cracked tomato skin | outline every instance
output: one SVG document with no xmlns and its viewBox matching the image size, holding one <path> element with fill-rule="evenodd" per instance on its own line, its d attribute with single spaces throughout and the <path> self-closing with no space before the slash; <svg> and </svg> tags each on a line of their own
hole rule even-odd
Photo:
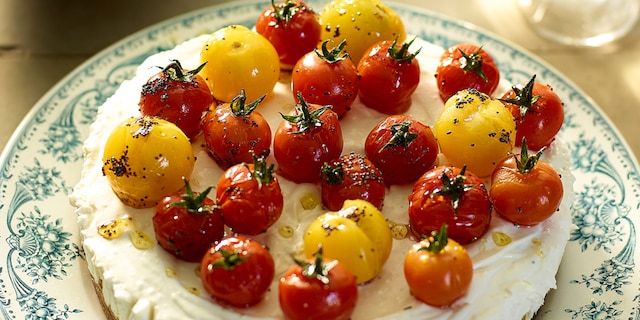
<svg viewBox="0 0 640 320">
<path fill-rule="evenodd" d="M 266 157 L 270 154 L 270 150 L 272 138 L 272 132 L 268 122 L 260 112 L 256 110 L 252 110 L 247 114 L 235 114 L 230 103 L 224 103 L 210 109 L 203 118 L 202 127 L 203 134 L 208 153 L 221 167 L 225 169 L 239 163 L 252 163 L 254 154 L 257 158 L 262 156 Z"/>
<path fill-rule="evenodd" d="M 275 276 L 275 264 L 272 256 L 268 249 L 261 243 L 244 236 L 239 235 L 224 238 L 211 247 L 205 254 L 200 265 L 200 277 L 206 291 L 215 299 L 225 304 L 242 308 L 254 305 L 261 301 L 269 288 Z M 225 263 L 223 252 L 234 255 L 233 264 Z"/>
<path fill-rule="evenodd" d="M 139 104 L 141 115 L 156 116 L 176 124 L 192 141 L 200 131 L 201 118 L 214 101 L 213 97 L 205 80 L 197 73 L 201 68 L 190 71 L 184 70 L 177 60 L 171 63 L 161 71 L 154 75 L 143 85 Z"/>
<path fill-rule="evenodd" d="M 191 212 L 186 208 L 174 205 L 183 201 L 185 190 L 180 190 L 165 197 L 159 202 L 155 209 L 154 215 L 152 219 L 155 234 L 159 245 L 175 256 L 189 262 L 200 262 L 204 254 L 214 242 L 222 239 L 224 235 L 224 226 L 220 210 L 215 208 L 214 202 L 211 198 L 206 197 L 197 210 L 197 212 Z M 198 196 L 201 193 L 193 192 L 194 196 Z"/>
<path fill-rule="evenodd" d="M 529 149 L 534 150 L 538 150 L 551 144 L 560 130 L 564 120 L 564 106 L 562 101 L 554 91 L 550 85 L 534 81 L 531 95 L 538 98 L 534 103 L 527 107 L 523 117 L 520 111 L 520 107 L 516 104 L 505 102 L 505 100 L 516 98 L 516 93 L 513 88 L 505 93 L 501 99 L 505 105 L 511 112 L 516 122 L 516 146 L 521 146 L 522 139 L 526 138 Z"/>
<path fill-rule="evenodd" d="M 219 180 L 216 189 L 216 202 L 219 206 L 225 223 L 235 232 L 250 235 L 257 235 L 263 233 L 279 219 L 283 210 L 284 200 L 277 176 L 269 174 L 272 180 L 260 182 L 254 173 L 256 169 L 256 164 L 241 163 L 233 166 L 226 170 Z"/>
<path fill-rule="evenodd" d="M 297 183 L 312 182 L 319 182 L 321 168 L 324 163 L 341 156 L 343 145 L 342 131 L 337 114 L 330 109 L 326 109 L 318 118 L 320 125 L 313 125 L 301 132 L 301 126 L 296 123 L 283 119 L 277 128 L 274 135 L 273 148 L 274 156 L 278 164 L 278 173 L 285 178 Z M 310 112 L 322 108 L 322 106 L 314 104 L 308 104 Z M 296 108 L 289 113 L 290 116 L 299 116 L 301 113 L 300 109 Z"/>
<path fill-rule="evenodd" d="M 560 176 L 548 163 L 538 160 L 532 170 L 525 173 L 519 171 L 516 163 L 515 156 L 510 156 L 501 161 L 492 174 L 492 179 L 490 193 L 491 200 L 496 211 L 501 217 L 517 225 L 526 226 L 536 225 L 550 217 L 557 211 L 562 200 L 564 190 Z"/>
<path fill-rule="evenodd" d="M 492 207 L 486 186 L 478 176 L 469 171 L 463 173 L 464 186 L 470 187 L 460 195 L 457 211 L 454 207 L 451 196 L 440 194 L 444 187 L 443 174 L 446 174 L 449 179 L 453 179 L 461 174 L 461 169 L 456 167 L 440 166 L 425 173 L 414 185 L 412 192 L 409 196 L 409 217 L 411 230 L 419 238 L 430 235 L 434 231 L 438 231 L 443 224 L 447 224 L 449 237 L 461 244 L 468 244 L 476 240 L 486 233 L 490 225 Z"/>
<path fill-rule="evenodd" d="M 438 152 L 438 144 L 430 127 L 406 115 L 392 115 L 379 122 L 370 132 L 365 141 L 365 154 L 377 168 L 381 171 L 386 184 L 400 184 L 415 181 L 425 172 L 434 166 Z M 405 139 L 402 144 L 393 144 L 394 128 L 405 124 L 408 133 L 416 137 L 412 139 Z"/>
<path fill-rule="evenodd" d="M 452 96 L 462 89 L 474 89 L 484 93 L 490 96 L 495 92 L 500 80 L 500 72 L 495 62 L 489 53 L 475 44 L 463 43 L 451 47 L 447 49 L 440 58 L 440 62 L 436 70 L 436 82 L 442 101 L 445 102 Z"/>
<path fill-rule="evenodd" d="M 302 1 L 287 0 L 278 2 L 266 8 L 258 18 L 256 22 L 256 32 L 262 35 L 271 42 L 278 53 L 282 69 L 291 69 L 296 62 L 305 54 L 314 50 L 317 46 L 320 40 L 321 28 L 315 11 L 306 3 Z M 284 8 L 291 13 L 288 17 L 277 14 Z"/>
</svg>

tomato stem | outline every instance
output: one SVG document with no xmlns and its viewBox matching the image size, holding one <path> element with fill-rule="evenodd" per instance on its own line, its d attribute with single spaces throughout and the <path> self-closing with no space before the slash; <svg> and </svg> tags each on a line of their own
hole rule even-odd
<svg viewBox="0 0 640 320">
<path fill-rule="evenodd" d="M 466 170 L 466 165 L 464 165 L 461 170 L 459 174 L 452 179 L 447 173 L 452 171 L 450 169 L 446 169 L 442 174 L 441 178 L 443 185 L 442 189 L 437 190 L 432 194 L 436 195 L 447 196 L 451 199 L 450 200 L 455 213 L 456 213 L 460 203 L 464 196 L 465 192 L 469 191 L 475 187 L 475 185 L 464 184 L 466 177 L 464 174 Z"/>
<path fill-rule="evenodd" d="M 283 21 L 285 22 L 284 25 L 285 29 L 289 24 L 294 15 L 302 8 L 301 4 L 296 3 L 296 1 L 291 0 L 287 0 L 283 3 L 279 5 L 275 4 L 275 0 L 271 0 L 272 5 L 274 9 L 274 16 L 279 24 Z"/>
<path fill-rule="evenodd" d="M 386 144 L 378 151 L 379 153 L 386 149 L 397 146 L 402 146 L 406 147 L 414 140 L 418 137 L 418 133 L 408 131 L 411 127 L 411 121 L 403 121 L 405 122 L 393 124 L 390 128 L 392 136 Z"/>
<path fill-rule="evenodd" d="M 319 246 L 318 251 L 315 253 L 313 262 L 308 262 L 294 258 L 295 263 L 300 266 L 303 270 L 302 275 L 308 278 L 312 279 L 314 278 L 320 281 L 325 285 L 329 283 L 328 273 L 338 262 L 337 260 L 333 260 L 329 262 L 324 262 L 322 250 L 322 246 Z"/>
<path fill-rule="evenodd" d="M 256 157 L 254 152 L 255 151 L 251 150 L 253 161 L 253 171 L 246 163 L 244 164 L 258 184 L 258 188 L 261 189 L 263 184 L 268 184 L 274 181 L 273 173 L 274 165 L 273 163 L 268 167 L 266 159 L 264 156 Z"/>
<path fill-rule="evenodd" d="M 306 102 L 301 92 L 297 92 L 297 95 L 300 102 L 295 105 L 295 109 L 299 113 L 295 115 L 286 115 L 281 113 L 281 116 L 286 120 L 298 126 L 298 131 L 292 132 L 295 134 L 300 134 L 305 132 L 315 127 L 319 127 L 323 124 L 319 118 L 324 112 L 332 107 L 331 105 L 326 105 L 312 111 L 309 110 L 309 106 Z"/>
<path fill-rule="evenodd" d="M 409 53 L 409 48 L 416 38 L 408 42 L 402 44 L 399 48 L 396 46 L 398 39 L 397 35 L 393 42 L 388 49 L 388 54 L 392 59 L 402 63 L 403 62 L 411 63 L 416 56 L 418 55 L 422 48 L 419 49 L 413 53 Z"/>
<path fill-rule="evenodd" d="M 325 40 L 321 46 L 322 51 L 321 52 L 317 49 L 313 50 L 318 56 L 321 60 L 325 61 L 331 64 L 336 63 L 349 57 L 349 54 L 343 51 L 346 45 L 346 40 L 342 40 L 338 45 L 330 50 L 327 47 L 329 40 Z"/>
<path fill-rule="evenodd" d="M 488 82 L 488 79 L 482 69 L 483 64 L 482 60 L 482 56 L 480 54 L 482 47 L 479 47 L 477 51 L 469 55 L 459 48 L 458 50 L 464 58 L 465 62 L 463 66 L 463 70 L 473 72 L 482 78 L 485 82 Z"/>
<path fill-rule="evenodd" d="M 175 202 L 170 204 L 171 207 L 178 207 L 186 209 L 189 212 L 195 214 L 203 214 L 210 211 L 215 206 L 203 206 L 205 200 L 212 189 L 211 186 L 207 188 L 196 196 L 187 180 L 183 176 L 183 180 L 185 185 L 185 193 L 181 195 L 181 201 Z"/>
<path fill-rule="evenodd" d="M 321 166 L 321 178 L 326 181 L 328 185 L 333 186 L 340 184 L 344 178 L 344 170 L 343 165 L 339 162 L 334 163 L 334 166 L 326 162 Z"/>
<path fill-rule="evenodd" d="M 193 77 L 202 70 L 207 63 L 206 61 L 199 66 L 195 69 L 187 71 L 183 68 L 179 60 L 173 59 L 172 62 L 162 69 L 162 72 L 171 80 L 185 82 L 192 81 Z"/>
<path fill-rule="evenodd" d="M 530 156 L 528 153 L 528 148 L 526 143 L 526 139 L 527 138 L 523 137 L 520 156 L 514 155 L 514 158 L 516 162 L 516 166 L 518 171 L 523 174 L 529 173 L 535 166 L 542 155 L 542 154 L 546 148 L 546 146 L 542 148 L 535 154 Z"/>
<path fill-rule="evenodd" d="M 448 243 L 448 236 L 447 232 L 448 226 L 445 222 L 441 227 L 439 231 L 432 231 L 430 236 L 425 239 L 425 243 L 426 245 L 419 248 L 418 251 L 427 251 L 433 253 L 438 253 L 444 249 Z"/>
<path fill-rule="evenodd" d="M 231 270 L 246 260 L 248 256 L 244 257 L 237 251 L 219 250 L 219 252 L 222 256 L 222 259 L 210 264 L 210 268 L 222 268 L 226 270 Z"/>
<path fill-rule="evenodd" d="M 542 96 L 540 95 L 533 96 L 533 88 L 535 81 L 536 75 L 534 74 L 527 84 L 524 87 L 520 88 L 517 86 L 512 86 L 512 89 L 515 95 L 513 98 L 505 99 L 500 99 L 500 101 L 513 104 L 519 106 L 520 119 L 524 118 L 526 114 L 529 110 Z"/>
<path fill-rule="evenodd" d="M 242 88 L 240 93 L 235 97 L 234 97 L 230 103 L 230 108 L 233 114 L 238 117 L 247 116 L 251 114 L 263 100 L 266 96 L 266 94 L 247 104 L 246 103 L 246 95 L 245 90 L 246 89 Z"/>
</svg>

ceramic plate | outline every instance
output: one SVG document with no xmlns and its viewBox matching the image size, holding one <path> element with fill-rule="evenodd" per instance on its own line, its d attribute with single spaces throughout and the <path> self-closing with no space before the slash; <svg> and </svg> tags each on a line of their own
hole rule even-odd
<svg viewBox="0 0 640 320">
<path fill-rule="evenodd" d="M 82 163 L 82 144 L 99 107 L 116 89 L 122 81 L 133 76 L 136 66 L 149 55 L 168 49 L 193 36 L 214 31 L 231 23 L 252 26 L 257 16 L 269 1 L 228 3 L 180 16 L 139 32 L 118 42 L 80 66 L 45 95 L 24 120 L 0 158 L 0 215 L 7 218 L 0 225 L 0 256 L 7 258 L 0 260 L 0 315 L 5 319 L 99 319 L 102 313 L 87 272 L 83 252 L 79 244 L 76 219 L 67 197 L 75 183 L 79 180 Z M 505 79 L 513 83 L 526 81 L 535 73 L 541 81 L 552 85 L 566 105 L 566 118 L 560 137 L 569 144 L 576 178 L 575 190 L 577 198 L 573 206 L 574 229 L 558 274 L 558 289 L 551 291 L 537 317 L 541 319 L 638 319 L 640 315 L 640 274 L 635 272 L 637 215 L 631 214 L 637 210 L 640 196 L 640 181 L 637 162 L 619 133 L 599 108 L 570 81 L 542 61 L 515 45 L 466 23 L 413 7 L 389 3 L 402 17 L 409 32 L 443 47 L 462 42 L 480 43 L 494 56 Z M 309 1 L 314 8 L 321 8 L 322 3 Z"/>
</svg>

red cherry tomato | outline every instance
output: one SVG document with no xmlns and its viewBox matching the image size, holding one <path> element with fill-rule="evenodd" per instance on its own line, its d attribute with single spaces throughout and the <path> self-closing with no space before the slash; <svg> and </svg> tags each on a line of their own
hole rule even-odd
<svg viewBox="0 0 640 320">
<path fill-rule="evenodd" d="M 333 111 L 337 113 L 340 118 L 345 116 L 358 95 L 359 81 L 359 77 L 358 72 L 354 64 L 348 56 L 343 50 L 346 43 L 344 41 L 331 50 L 327 48 L 328 40 L 322 43 L 322 52 L 316 50 L 308 53 L 301 58 L 295 65 L 292 72 L 292 90 L 297 103 L 299 103 L 298 93 L 300 93 L 308 103 L 323 105 L 331 105 Z"/>
<path fill-rule="evenodd" d="M 516 146 L 520 146 L 523 138 L 526 138 L 528 147 L 533 150 L 540 150 L 541 148 L 550 144 L 560 130 L 564 119 L 564 109 L 562 101 L 550 86 L 535 81 L 535 74 L 530 81 L 524 86 L 515 86 L 510 90 L 504 94 L 501 100 L 510 111 L 516 120 L 517 129 L 516 136 Z"/>
<path fill-rule="evenodd" d="M 448 233 L 450 238 L 463 245 L 473 242 L 485 234 L 490 225 L 492 208 L 487 189 L 481 179 L 471 172 L 465 172 L 467 168 L 462 168 L 439 166 L 425 173 L 414 185 L 413 190 L 409 197 L 409 218 L 412 232 L 419 237 L 430 234 L 438 229 L 444 224 L 448 224 Z"/>
<path fill-rule="evenodd" d="M 206 82 L 198 73 L 206 63 L 191 71 L 184 70 L 178 60 L 174 60 L 160 72 L 151 77 L 143 86 L 139 103 L 140 110 L 142 115 L 159 117 L 175 124 L 192 140 L 199 133 L 202 116 L 214 101 L 213 97 Z"/>
<path fill-rule="evenodd" d="M 258 157 L 262 156 L 266 157 L 270 154 L 271 140 L 271 128 L 266 120 L 256 109 L 265 96 L 247 104 L 244 90 L 230 102 L 222 104 L 208 111 L 204 117 L 202 129 L 208 153 L 223 169 L 239 163 L 252 163 L 254 155 Z"/>
<path fill-rule="evenodd" d="M 418 300 L 435 307 L 447 307 L 467 293 L 473 277 L 473 263 L 465 248 L 454 240 L 447 238 L 446 225 L 443 225 L 440 231 L 425 239 L 413 245 L 405 256 L 404 265 L 405 278 L 410 288 L 411 292 Z"/>
<path fill-rule="evenodd" d="M 257 32 L 269 40 L 276 50 L 279 56 L 282 69 L 290 69 L 303 55 L 314 50 L 320 41 L 321 27 L 318 21 L 316 14 L 308 4 L 302 1 L 289 0 L 276 2 L 272 0 L 272 5 L 263 11 L 257 20 L 255 28 Z"/>
<path fill-rule="evenodd" d="M 440 58 L 440 62 L 436 70 L 436 80 L 441 99 L 444 103 L 452 96 L 460 90 L 472 88 L 491 96 L 497 88 L 500 78 L 500 73 L 498 68 L 492 57 L 485 50 L 478 46 L 473 44 L 458 44 L 447 49 Z"/>
<path fill-rule="evenodd" d="M 267 248 L 260 243 L 243 236 L 232 236 L 223 239 L 208 250 L 202 259 L 200 266 L 200 277 L 206 291 L 215 299 L 223 303 L 238 307 L 248 307 L 260 302 L 271 284 L 275 275 L 275 266 L 273 258 Z"/>
<path fill-rule="evenodd" d="M 563 186 L 559 174 L 547 163 L 539 160 L 543 150 L 530 157 L 527 153 L 527 142 L 523 142 L 523 146 L 521 155 L 510 156 L 501 161 L 493 172 L 490 193 L 491 200 L 496 211 L 501 217 L 518 225 L 527 226 L 535 225 L 545 220 L 554 214 L 558 209 L 563 197 Z"/>
<path fill-rule="evenodd" d="M 286 319 L 298 320 L 322 320 L 326 319 L 349 320 L 357 303 L 358 293 L 358 288 L 355 277 L 344 264 L 336 260 L 323 259 L 321 254 L 317 254 L 314 261 L 299 261 L 287 271 L 280 279 L 278 286 L 279 302 Z"/>
<path fill-rule="evenodd" d="M 351 153 L 342 156 L 335 160 L 325 163 L 321 170 L 321 197 L 323 205 L 328 209 L 332 211 L 336 211 L 342 208 L 345 200 L 361 199 L 367 201 L 380 210 L 382 209 L 386 188 L 382 174 L 378 168 L 368 159 L 360 154 Z"/>
<path fill-rule="evenodd" d="M 256 235 L 264 232 L 279 219 L 283 209 L 283 195 L 277 177 L 272 174 L 273 165 L 267 166 L 266 160 L 261 157 L 255 159 L 253 164 L 244 163 L 235 165 L 226 170 L 220 178 L 216 188 L 216 199 L 222 213 L 223 220 L 234 232 L 251 235 Z"/>
<path fill-rule="evenodd" d="M 405 115 L 392 115 L 379 122 L 368 135 L 365 141 L 365 154 L 376 166 L 382 173 L 386 184 L 399 184 L 414 181 L 419 178 L 422 174 L 433 167 L 438 153 L 438 146 L 434 134 L 429 127 Z"/>
<path fill-rule="evenodd" d="M 200 261 L 207 250 L 214 242 L 220 240 L 224 235 L 224 224 L 222 220 L 220 211 L 216 209 L 213 200 L 207 197 L 211 187 L 200 193 L 192 191 L 189 183 L 185 181 L 185 189 L 171 194 L 165 197 L 157 204 L 152 220 L 157 241 L 160 246 L 175 256 L 186 261 L 193 262 Z"/>
<path fill-rule="evenodd" d="M 386 114 L 399 114 L 404 112 L 409 108 L 412 95 L 415 91 L 420 81 L 420 67 L 416 56 L 421 49 L 412 54 L 408 50 L 413 41 L 403 43 L 400 47 L 396 46 L 397 37 L 393 42 L 389 40 L 378 42 L 366 51 L 363 57 L 359 62 L 357 69 L 361 76 L 359 94 L 360 99 L 366 106 Z"/>
<path fill-rule="evenodd" d="M 337 114 L 328 107 L 314 104 L 309 104 L 299 95 L 301 102 L 297 104 L 289 115 L 283 115 L 284 120 L 279 125 L 274 135 L 273 149 L 274 155 L 279 167 L 279 173 L 286 178 L 298 183 L 305 182 L 318 182 L 320 178 L 320 171 L 323 164 L 340 156 L 343 148 L 342 132 Z"/>
</svg>

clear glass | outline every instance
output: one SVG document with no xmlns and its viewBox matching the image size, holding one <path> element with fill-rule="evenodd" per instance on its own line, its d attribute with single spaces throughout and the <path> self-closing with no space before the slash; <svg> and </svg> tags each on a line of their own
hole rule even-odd
<svg viewBox="0 0 640 320">
<path fill-rule="evenodd" d="M 640 8 L 640 0 L 518 0 L 522 12 L 534 30 L 543 37 L 567 45 L 577 46 L 596 47 L 612 42 L 626 35 L 634 26 L 637 22 Z"/>
</svg>

